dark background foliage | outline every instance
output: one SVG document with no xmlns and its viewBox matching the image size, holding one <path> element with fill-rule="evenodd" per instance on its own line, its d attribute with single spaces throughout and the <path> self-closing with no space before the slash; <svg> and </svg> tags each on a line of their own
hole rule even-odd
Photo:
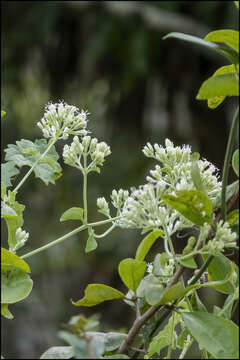
<svg viewBox="0 0 240 360">
<path fill-rule="evenodd" d="M 154 166 L 153 162 L 143 156 L 141 150 L 147 141 L 162 143 L 167 136 L 177 144 L 187 143 L 221 169 L 223 161 L 229 127 L 235 107 L 235 99 L 228 99 L 215 110 L 208 109 L 206 103 L 195 100 L 200 84 L 220 66 L 226 64 L 224 58 L 187 43 L 175 40 L 161 40 L 164 35 L 173 30 L 203 37 L 210 31 L 225 28 L 237 28 L 239 21 L 232 1 L 150 1 L 146 2 L 116 1 L 3 1 L 2 6 L 2 107 L 7 113 L 2 124 L 2 149 L 19 139 L 26 138 L 32 140 L 42 137 L 36 123 L 43 116 L 45 103 L 62 99 L 68 103 L 90 111 L 89 128 L 95 136 L 111 145 L 112 154 L 107 160 L 100 175 L 89 175 L 89 218 L 93 221 L 101 218 L 96 211 L 96 197 L 109 196 L 113 188 L 128 188 L 144 183 L 148 170 Z M 99 282 L 114 286 L 125 291 L 117 273 L 117 264 L 123 257 L 132 257 L 141 237 L 138 231 L 117 230 L 101 240 L 96 251 L 86 255 L 84 251 L 87 234 L 81 233 L 63 243 L 29 259 L 34 285 L 31 295 L 24 301 L 9 307 L 16 318 L 12 321 L 3 320 L 3 344 L 2 353 L 8 358 L 36 358 L 49 347 L 62 343 L 57 336 L 57 332 L 72 316 L 81 312 L 87 316 L 96 312 L 101 313 L 102 330 L 127 328 L 134 315 L 128 307 L 119 301 L 105 303 L 95 308 L 84 309 L 74 308 L 70 301 L 79 299 L 88 283 Z M 46 186 L 32 177 L 22 188 L 18 200 L 26 205 L 24 229 L 30 232 L 30 238 L 22 253 L 32 250 L 62 235 L 77 225 L 73 222 L 59 223 L 60 216 L 69 207 L 82 205 L 82 176 L 76 169 L 64 166 L 64 174 L 55 185 Z M 210 309 L 214 303 L 222 304 L 223 300 L 215 291 L 202 292 Z M 153 253 L 162 249 L 160 241 L 153 249 Z M 6 246 L 6 235 L 3 227 L 3 246 Z M 63 143 L 58 143 L 57 148 L 61 154 Z M 184 246 L 177 243 L 178 251 Z"/>
</svg>

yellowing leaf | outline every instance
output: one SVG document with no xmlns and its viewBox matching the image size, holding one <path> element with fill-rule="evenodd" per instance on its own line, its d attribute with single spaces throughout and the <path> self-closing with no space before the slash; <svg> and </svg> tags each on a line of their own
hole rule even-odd
<svg viewBox="0 0 240 360">
<path fill-rule="evenodd" d="M 124 298 L 125 295 L 121 292 L 109 286 L 102 284 L 92 284 L 88 285 L 84 292 L 85 296 L 81 299 L 75 302 L 71 302 L 76 306 L 85 306 L 89 307 L 94 306 L 101 303 L 105 301 L 117 299 Z"/>
</svg>

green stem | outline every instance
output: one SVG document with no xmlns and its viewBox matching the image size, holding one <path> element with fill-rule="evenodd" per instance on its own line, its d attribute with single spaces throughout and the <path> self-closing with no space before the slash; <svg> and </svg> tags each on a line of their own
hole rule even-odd
<svg viewBox="0 0 240 360">
<path fill-rule="evenodd" d="M 81 231 L 85 230 L 86 228 L 91 227 L 103 225 L 113 221 L 114 220 L 118 219 L 120 217 L 117 217 L 113 218 L 97 222 L 88 224 L 84 224 L 81 226 L 68 233 L 53 241 L 37 249 L 23 255 L 21 258 L 26 258 L 36 254 L 49 248 L 55 245 L 60 243 L 70 237 Z"/>
<path fill-rule="evenodd" d="M 53 145 L 54 145 L 57 140 L 58 139 L 52 139 L 54 140 L 50 141 L 48 146 L 44 153 L 38 158 L 30 169 L 25 175 L 13 191 L 16 193 L 22 185 L 30 175 L 33 171 L 36 166 L 44 157 L 49 151 Z"/>
<path fill-rule="evenodd" d="M 222 218 L 225 222 L 226 216 L 226 190 L 228 178 L 230 161 L 231 161 L 231 157 L 234 144 L 234 139 L 235 139 L 238 121 L 239 113 L 239 107 L 238 107 L 234 115 L 234 116 L 228 140 L 227 147 L 225 155 L 223 170 L 222 181 L 222 191 L 221 206 L 222 210 L 221 215 L 222 213 Z"/>
<path fill-rule="evenodd" d="M 87 154 L 84 154 L 83 159 L 84 159 L 83 174 L 83 195 L 84 213 L 84 223 L 87 224 L 87 173 L 88 175 L 87 168 Z"/>
<path fill-rule="evenodd" d="M 175 312 L 173 312 L 172 316 L 173 318 L 171 332 L 171 343 L 168 347 L 167 359 L 171 359 L 171 351 L 173 347 L 173 340 L 174 324 L 175 316 Z"/>
</svg>

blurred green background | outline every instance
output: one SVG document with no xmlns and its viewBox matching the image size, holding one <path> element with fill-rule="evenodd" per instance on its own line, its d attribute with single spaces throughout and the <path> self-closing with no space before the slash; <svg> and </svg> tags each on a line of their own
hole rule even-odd
<svg viewBox="0 0 240 360">
<path fill-rule="evenodd" d="M 141 151 L 146 142 L 162 144 L 167 136 L 177 144 L 188 144 L 221 169 L 223 161 L 229 127 L 237 100 L 233 98 L 227 100 L 215 110 L 208 109 L 206 103 L 195 99 L 201 83 L 220 66 L 227 64 L 223 57 L 187 43 L 171 39 L 163 41 L 162 37 L 169 32 L 177 31 L 203 37 L 210 31 L 225 28 L 238 29 L 238 17 L 233 1 L 147 1 L 141 2 L 123 1 L 3 1 L 2 6 L 2 88 L 1 107 L 7 112 L 2 124 L 2 150 L 9 144 L 23 138 L 33 140 L 42 136 L 36 124 L 42 116 L 46 102 L 62 100 L 90 112 L 88 127 L 94 136 L 110 145 L 113 154 L 107 158 L 100 175 L 90 173 L 88 195 L 90 220 L 102 219 L 96 210 L 96 198 L 102 196 L 108 198 L 112 190 L 120 188 L 127 189 L 144 183 L 148 171 L 155 166 L 154 162 L 144 157 Z M 10 307 L 16 319 L 2 321 L 2 354 L 7 358 L 38 358 L 48 347 L 64 343 L 57 338 L 57 331 L 74 315 L 83 313 L 87 316 L 96 312 L 101 313 L 102 330 L 128 328 L 135 315 L 122 301 L 106 302 L 96 307 L 87 309 L 74 307 L 70 301 L 80 299 L 88 283 L 101 282 L 125 291 L 117 272 L 117 265 L 122 258 L 133 256 L 137 245 L 141 239 L 140 232 L 132 230 L 126 231 L 119 229 L 99 241 L 98 250 L 86 255 L 84 251 L 87 234 L 81 233 L 63 243 L 29 259 L 34 285 L 31 295 L 25 300 Z M 22 188 L 17 201 L 26 204 L 24 229 L 30 233 L 27 245 L 21 250 L 21 254 L 36 248 L 64 234 L 78 225 L 74 222 L 60 223 L 59 218 L 66 209 L 75 206 L 82 206 L 82 174 L 71 167 L 64 166 L 61 158 L 61 164 L 64 168 L 63 176 L 53 185 L 46 186 L 32 177 Z M 221 305 L 225 298 L 214 291 L 210 290 L 201 293 L 211 309 L 214 303 Z M 161 251 L 163 245 L 159 242 L 151 252 Z M 64 142 L 58 142 L 57 149 L 61 155 Z M 3 225 L 3 245 L 6 246 L 6 229 Z M 180 250 L 185 244 L 178 244 Z"/>
</svg>

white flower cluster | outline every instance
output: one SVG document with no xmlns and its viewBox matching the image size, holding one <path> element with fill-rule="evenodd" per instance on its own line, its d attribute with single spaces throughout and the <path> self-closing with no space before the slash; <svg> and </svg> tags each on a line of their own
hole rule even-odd
<svg viewBox="0 0 240 360">
<path fill-rule="evenodd" d="M 174 147 L 174 144 L 169 139 L 165 139 L 165 148 L 162 146 L 155 143 L 153 147 L 149 142 L 143 149 L 144 155 L 155 159 L 161 163 L 161 165 L 156 165 L 155 169 L 150 171 L 151 176 L 147 176 L 147 181 L 151 183 L 156 184 L 164 182 L 165 186 L 173 190 L 191 190 L 196 189 L 191 175 L 192 159 L 191 147 L 183 145 L 182 148 L 178 146 Z M 218 175 L 217 168 L 205 159 L 203 160 L 198 160 L 198 165 L 203 186 L 206 190 L 207 194 L 211 200 L 214 200 L 217 194 L 221 189 L 221 182 L 218 181 Z"/>
<path fill-rule="evenodd" d="M 111 151 L 109 146 L 104 142 L 98 142 L 97 138 L 92 138 L 89 136 L 83 136 L 81 143 L 78 136 L 74 136 L 73 141 L 70 146 L 66 144 L 63 149 L 63 157 L 66 164 L 70 165 L 79 169 L 83 172 L 86 170 L 87 173 L 94 171 L 100 173 L 100 169 L 99 166 L 102 166 L 104 162 L 106 156 L 110 155 Z M 89 164 L 84 171 L 84 166 L 81 162 L 82 157 L 87 158 L 89 155 L 92 161 Z"/>
<path fill-rule="evenodd" d="M 184 218 L 175 210 L 167 209 L 161 198 L 161 196 L 165 189 L 165 183 L 159 181 L 157 185 L 150 184 L 146 184 L 138 188 L 133 190 L 130 196 L 128 196 L 123 206 L 121 213 L 121 218 L 118 222 L 118 226 L 126 228 L 138 228 L 143 229 L 149 227 L 156 228 L 163 227 L 168 233 L 170 235 L 174 232 L 181 226 L 183 226 L 183 221 L 186 227 L 190 222 Z M 177 219 L 181 217 L 181 222 Z"/>
<path fill-rule="evenodd" d="M 224 248 L 233 248 L 236 246 L 236 242 L 237 234 L 234 232 L 232 232 L 230 226 L 228 222 L 224 222 L 221 219 L 217 225 L 217 227 L 215 235 L 213 239 L 208 241 L 206 245 L 203 248 L 204 251 L 208 251 L 213 254 L 215 254 L 217 250 L 218 251 L 220 252 L 224 250 Z"/>
<path fill-rule="evenodd" d="M 29 237 L 29 233 L 21 229 L 23 228 L 20 227 L 18 228 L 17 229 L 15 234 L 16 238 L 16 243 L 14 247 L 9 249 L 11 251 L 15 253 L 17 250 L 21 248 L 25 244 Z"/>
<path fill-rule="evenodd" d="M 165 139 L 165 148 L 155 143 L 153 147 L 149 142 L 143 149 L 143 153 L 148 157 L 152 157 L 161 163 L 155 167 L 155 169 L 150 171 L 150 176 L 147 176 L 147 184 L 141 186 L 137 189 L 133 189 L 130 195 L 125 202 L 121 212 L 122 217 L 118 222 L 118 226 L 129 228 L 162 228 L 170 235 L 181 227 L 192 226 L 192 223 L 179 214 L 177 211 L 168 209 L 161 199 L 161 194 L 171 194 L 177 190 L 196 190 L 194 182 L 192 178 L 192 165 L 196 158 L 191 152 L 190 146 L 176 147 L 169 139 Z M 202 183 L 210 199 L 213 201 L 221 189 L 221 183 L 218 181 L 217 168 L 206 160 L 198 160 L 198 167 Z"/>
<path fill-rule="evenodd" d="M 85 129 L 87 125 L 87 115 L 89 115 L 88 111 L 81 110 L 81 113 L 77 107 L 68 105 L 63 102 L 59 102 L 54 104 L 48 103 L 45 108 L 45 112 L 43 117 L 40 122 L 37 123 L 37 125 L 42 131 L 45 138 L 63 139 L 66 140 L 69 135 L 76 135 L 83 136 L 87 134 L 87 130 Z"/>
</svg>

